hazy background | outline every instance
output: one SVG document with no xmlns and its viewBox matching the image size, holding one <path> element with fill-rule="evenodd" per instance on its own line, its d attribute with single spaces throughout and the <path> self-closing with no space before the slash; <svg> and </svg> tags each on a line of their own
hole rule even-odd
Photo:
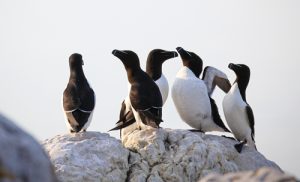
<svg viewBox="0 0 300 182">
<path fill-rule="evenodd" d="M 299 70 L 300 62 L 300 1 L 284 0 L 247 1 L 219 0 L 201 1 L 157 0 L 141 1 L 137 0 L 121 1 L 112 0 L 104 2 L 90 0 L 86 1 L 71 0 L 33 1 L 0 0 L 0 112 L 12 119 L 38 139 L 42 140 L 67 132 L 61 107 L 62 93 L 66 86 L 69 77 L 68 56 L 75 52 L 81 53 L 85 62 L 84 69 L 86 76 L 93 87 L 97 96 L 97 102 L 93 120 L 88 130 L 105 132 L 113 127 L 118 118 L 120 105 L 127 92 L 127 78 L 122 63 L 110 53 L 114 49 L 129 49 L 135 51 L 139 56 L 144 69 L 148 51 L 155 48 L 174 50 L 178 46 L 197 53 L 203 60 L 205 65 L 214 66 L 226 72 L 233 83 L 235 74 L 227 68 L 229 62 L 248 64 L 252 72 L 247 92 L 247 100 L 254 110 L 257 147 L 261 153 L 278 164 L 285 170 L 300 177 L 299 156 L 300 151 L 299 134 L 300 124 L 299 120 L 300 82 Z M 169 97 L 163 111 L 163 127 L 174 128 L 189 128 L 178 116 L 169 92 Z M 180 58 L 167 61 L 163 66 L 164 73 L 169 81 L 170 89 L 177 72 L 181 66 Z M 217 88 L 214 95 L 223 118 L 223 113 L 221 105 L 224 94 Z M 118 137 L 118 132 L 110 132 L 112 136 Z"/>
</svg>

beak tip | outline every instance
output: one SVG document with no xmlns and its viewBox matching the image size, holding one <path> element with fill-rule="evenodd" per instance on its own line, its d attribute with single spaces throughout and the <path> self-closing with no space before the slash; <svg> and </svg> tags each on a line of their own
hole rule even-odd
<svg viewBox="0 0 300 182">
<path fill-rule="evenodd" d="M 176 50 L 179 51 L 184 48 L 180 47 L 177 47 Z"/>
<path fill-rule="evenodd" d="M 178 57 L 178 53 L 174 51 L 174 58 L 177 57 Z"/>
<path fill-rule="evenodd" d="M 117 51 L 116 49 L 112 51 L 112 54 L 115 55 Z"/>
</svg>

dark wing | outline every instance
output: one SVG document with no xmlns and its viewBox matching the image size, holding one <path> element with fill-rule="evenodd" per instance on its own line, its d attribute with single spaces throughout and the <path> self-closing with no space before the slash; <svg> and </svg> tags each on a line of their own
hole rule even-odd
<svg viewBox="0 0 300 182">
<path fill-rule="evenodd" d="M 249 123 L 251 130 L 251 136 L 253 140 L 254 141 L 255 141 L 254 138 L 255 134 L 254 125 L 255 124 L 254 119 L 254 115 L 252 110 L 250 106 L 248 104 L 246 107 L 247 116 L 248 116 Z"/>
<path fill-rule="evenodd" d="M 90 88 L 88 84 L 86 86 L 78 91 L 79 93 L 81 104 L 79 109 L 84 111 L 91 112 L 92 112 L 95 106 L 95 102 L 96 98 L 95 99 L 95 94 L 92 88 Z"/>
<path fill-rule="evenodd" d="M 80 88 L 77 86 L 76 81 L 72 80 L 70 80 L 67 87 L 64 91 L 63 96 L 63 106 L 65 111 L 73 111 L 77 109 L 79 109 L 83 111 L 84 112 L 92 112 L 95 106 L 95 95 L 93 90 L 86 81 L 84 82 L 82 87 Z"/>
<path fill-rule="evenodd" d="M 123 100 L 121 105 L 121 109 L 119 115 L 119 121 L 115 124 L 119 124 L 118 123 L 123 121 L 124 119 L 124 115 L 126 118 L 127 113 L 125 113 L 126 109 L 126 107 L 125 100 Z"/>
<path fill-rule="evenodd" d="M 231 85 L 231 84 L 229 80 L 221 77 L 215 76 L 213 81 L 213 85 L 217 85 L 218 87 L 226 93 L 228 93 L 229 89 L 230 91 Z"/>
<path fill-rule="evenodd" d="M 231 86 L 230 82 L 228 79 L 226 74 L 218 69 L 211 66 L 206 66 L 203 72 L 202 80 L 203 80 L 206 85 L 209 96 L 212 95 L 216 85 L 222 90 L 226 93 L 230 90 Z"/>
<path fill-rule="evenodd" d="M 135 118 L 134 117 L 130 119 L 125 121 L 118 122 L 115 127 L 109 130 L 110 131 L 119 130 L 124 128 L 136 122 Z M 130 111 L 129 111 L 129 112 L 133 113 Z"/>
<path fill-rule="evenodd" d="M 132 107 L 136 110 L 144 110 L 150 108 L 152 106 L 151 101 L 149 98 L 149 94 L 146 93 L 149 92 L 144 89 L 140 87 L 140 84 L 132 84 L 131 87 L 129 95 L 130 100 Z"/>
<path fill-rule="evenodd" d="M 145 75 L 149 78 L 147 84 L 144 84 L 142 85 L 138 83 L 132 84 L 131 87 L 129 95 L 130 100 L 132 107 L 136 110 L 145 110 L 150 108 L 155 107 L 159 108 L 162 107 L 162 97 L 159 89 L 155 82 L 147 75 Z"/>
<path fill-rule="evenodd" d="M 159 128 L 160 123 L 163 122 L 162 117 L 162 108 L 149 108 L 151 109 L 143 110 L 139 110 L 137 111 L 139 114 L 143 123 L 146 125 L 150 126 L 154 128 Z"/>
<path fill-rule="evenodd" d="M 140 114 L 142 122 L 146 125 L 148 125 L 157 128 L 162 121 L 161 116 L 162 118 L 162 97 L 158 87 L 153 80 L 149 77 L 150 81 L 146 82 L 150 84 L 132 84 L 131 87 L 130 94 L 129 94 L 132 107 Z"/>
<path fill-rule="evenodd" d="M 64 91 L 63 96 L 63 107 L 65 111 L 72 111 L 77 109 L 81 106 L 81 102 L 79 94 L 77 91 L 76 87 L 70 83 L 69 83 L 67 87 Z"/>
<path fill-rule="evenodd" d="M 117 122 L 115 127 L 109 130 L 109 131 L 118 130 L 126 127 L 132 124 L 136 121 L 134 117 L 133 113 L 131 109 L 126 113 L 125 114 L 126 109 L 126 105 L 124 101 L 123 100 L 121 107 L 119 119 L 119 121 Z"/>
<path fill-rule="evenodd" d="M 216 124 L 220 127 L 224 129 L 224 131 L 229 132 L 231 131 L 228 129 L 227 128 L 223 122 L 219 114 L 217 105 L 216 104 L 214 100 L 215 99 L 213 99 L 210 97 L 209 97 L 210 99 L 212 114 L 213 119 Z"/>
</svg>

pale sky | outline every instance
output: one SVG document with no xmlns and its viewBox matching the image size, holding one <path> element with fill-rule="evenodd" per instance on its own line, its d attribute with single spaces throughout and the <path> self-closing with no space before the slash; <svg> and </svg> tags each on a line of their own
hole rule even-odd
<svg viewBox="0 0 300 182">
<path fill-rule="evenodd" d="M 127 94 L 127 77 L 122 63 L 110 53 L 115 49 L 127 49 L 135 51 L 139 56 L 143 69 L 149 51 L 155 48 L 174 50 L 178 46 L 197 53 L 203 60 L 205 66 L 210 65 L 224 71 L 233 83 L 236 75 L 226 67 L 230 62 L 247 64 L 251 70 L 250 83 L 247 90 L 247 100 L 254 111 L 257 148 L 264 156 L 275 162 L 284 170 L 300 177 L 299 157 L 300 145 L 297 134 L 300 128 L 299 116 L 300 88 L 299 68 L 300 64 L 300 1 L 294 0 L 225 0 L 200 1 L 158 0 L 145 1 L 135 0 L 124 1 L 118 0 L 103 1 L 55 0 L 48 1 L 40 0 L 0 0 L 0 57 L 1 61 L 0 74 L 1 91 L 0 98 L 0 112 L 13 120 L 40 141 L 58 134 L 67 133 L 61 103 L 62 94 L 68 81 L 69 73 L 68 58 L 73 52 L 81 53 L 85 62 L 84 68 L 85 74 L 96 94 L 97 100 L 93 120 L 88 130 L 104 132 L 113 127 L 118 118 L 121 102 Z M 163 110 L 164 127 L 177 129 L 182 128 L 191 128 L 182 121 L 177 113 L 170 94 Z M 163 66 L 163 71 L 167 78 L 171 87 L 177 72 L 182 64 L 179 58 L 168 60 Z M 225 94 L 217 88 L 213 96 L 217 102 L 223 120 L 222 100 Z M 109 133 L 118 138 L 118 132 Z"/>
</svg>

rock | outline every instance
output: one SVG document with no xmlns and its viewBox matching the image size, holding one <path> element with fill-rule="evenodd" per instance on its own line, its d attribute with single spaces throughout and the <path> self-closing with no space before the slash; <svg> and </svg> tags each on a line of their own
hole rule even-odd
<svg viewBox="0 0 300 182">
<path fill-rule="evenodd" d="M 211 173 L 216 173 L 223 174 L 231 172 L 250 170 L 255 170 L 262 167 L 270 167 L 281 170 L 274 162 L 268 160 L 260 153 L 248 147 L 244 147 L 242 153 L 240 154 L 235 150 L 234 146 L 237 142 L 231 139 L 218 136 L 183 130 L 161 129 L 137 130 L 131 133 L 123 138 L 123 145 L 132 151 L 130 157 L 129 166 L 130 164 L 130 169 L 128 173 L 130 181 L 144 181 L 148 178 L 148 181 L 196 181 Z"/>
<path fill-rule="evenodd" d="M 273 162 L 268 160 L 261 154 L 255 150 L 245 146 L 241 154 L 236 151 L 233 144 L 238 143 L 234 140 L 218 136 L 182 130 L 165 129 L 161 129 L 136 130 L 123 137 L 122 143 L 118 140 L 107 135 L 97 132 L 89 132 L 74 134 L 59 135 L 49 140 L 44 141 L 43 144 L 48 152 L 55 167 L 58 178 L 62 181 L 135 181 L 140 182 L 151 181 L 155 182 L 172 181 L 196 181 L 212 173 L 224 174 L 234 172 L 252 170 L 256 170 L 262 167 L 269 167 L 279 171 L 282 170 Z"/>
<path fill-rule="evenodd" d="M 6 118 L 0 114 L 0 147 L 1 145 L 0 154 L 0 181 L 7 182 L 19 182 L 23 181 L 38 182 L 53 182 L 57 181 L 52 165 L 47 155 L 43 149 L 40 145 L 35 139 L 18 127 L 11 121 Z"/>
<path fill-rule="evenodd" d="M 82 132 L 82 133 L 59 135 L 42 143 L 48 152 L 52 162 L 54 165 L 57 176 L 60 181 L 80 182 L 85 181 L 85 182 L 94 181 L 115 181 L 113 182 L 125 181 L 129 167 L 128 163 L 129 151 L 123 147 L 120 141 L 111 137 L 107 134 L 103 134 L 98 132 Z"/>
<path fill-rule="evenodd" d="M 271 168 L 264 167 L 257 170 L 252 171 L 248 171 L 232 173 L 228 173 L 224 175 L 216 174 L 212 174 L 208 175 L 199 181 L 200 182 L 228 182 L 232 181 L 237 182 L 243 182 L 247 181 L 256 182 L 262 182 L 260 181 L 269 182 L 279 181 L 290 182 L 297 182 L 296 178 L 290 175 L 285 174 L 282 172 L 278 170 Z"/>
</svg>

